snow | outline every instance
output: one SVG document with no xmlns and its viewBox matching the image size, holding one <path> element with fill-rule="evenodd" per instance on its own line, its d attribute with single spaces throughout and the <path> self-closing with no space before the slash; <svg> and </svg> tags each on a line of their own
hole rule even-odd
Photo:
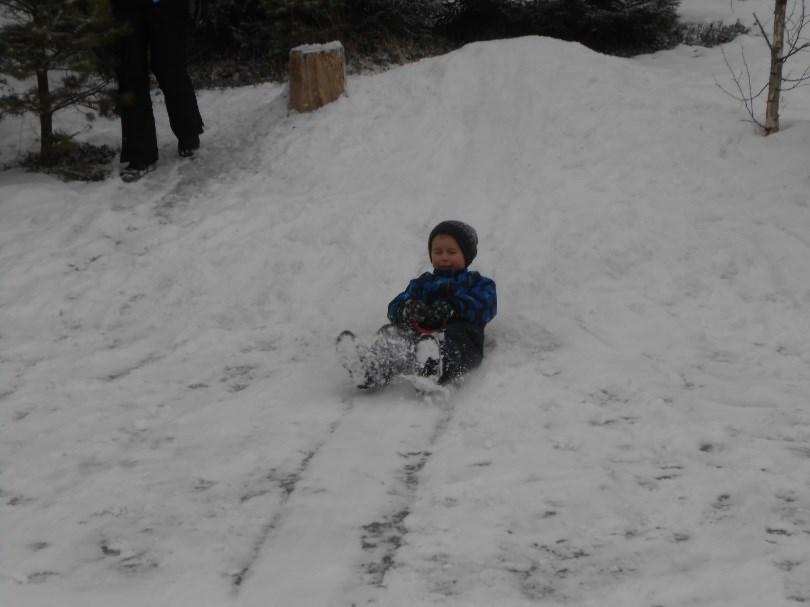
<svg viewBox="0 0 810 607">
<path fill-rule="evenodd" d="M 284 87 L 274 84 L 199 94 L 207 128 L 198 158 L 178 161 L 162 107 L 157 107 L 162 148 L 158 170 L 139 183 L 70 184 L 13 169 L 0 174 L 0 597 L 4 606 L 199 606 L 500 605 L 792 606 L 810 601 L 810 352 L 810 207 L 807 196 L 810 95 L 803 88 L 784 97 L 782 132 L 763 139 L 714 81 L 728 79 L 719 49 L 681 48 L 632 59 L 608 57 L 560 40 L 525 38 L 483 43 L 376 75 L 351 77 L 348 95 L 312 114 L 287 114 Z M 481 238 L 475 268 L 498 282 L 500 314 L 489 327 L 485 365 L 448 399 L 420 400 L 407 383 L 376 394 L 357 394 L 334 358 L 333 339 L 346 327 L 368 336 L 385 321 L 385 304 L 427 266 L 426 238 L 431 227 L 447 217 L 469 221 Z M 32 144 L 30 121 L 1 122 L 4 159 Z M 730 58 L 744 45 L 752 71 L 766 73 L 767 49 L 753 34 L 725 46 Z M 98 119 L 85 138 L 115 145 L 118 124 Z"/>
<path fill-rule="evenodd" d="M 339 41 L 333 41 L 328 43 L 314 44 L 305 44 L 294 47 L 290 52 L 299 52 L 302 54 L 308 54 L 334 51 L 338 50 L 343 51 L 343 44 Z"/>
</svg>

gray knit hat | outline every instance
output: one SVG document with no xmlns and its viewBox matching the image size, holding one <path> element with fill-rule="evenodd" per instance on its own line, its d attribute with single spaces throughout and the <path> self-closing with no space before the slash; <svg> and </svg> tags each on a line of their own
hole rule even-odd
<svg viewBox="0 0 810 607">
<path fill-rule="evenodd" d="M 442 234 L 448 235 L 454 238 L 458 244 L 464 257 L 466 266 L 470 265 L 477 254 L 477 250 L 478 238 L 475 229 L 463 222 L 455 220 L 448 220 L 440 223 L 434 227 L 429 236 L 428 248 L 429 254 L 432 250 L 432 244 L 433 240 L 437 235 Z"/>
</svg>

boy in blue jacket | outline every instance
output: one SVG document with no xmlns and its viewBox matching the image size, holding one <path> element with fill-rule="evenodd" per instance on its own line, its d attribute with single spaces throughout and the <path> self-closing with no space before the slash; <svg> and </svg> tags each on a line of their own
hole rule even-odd
<svg viewBox="0 0 810 607">
<path fill-rule="evenodd" d="M 369 347 L 359 346 L 350 332 L 344 332 L 338 339 L 338 349 L 342 355 L 344 365 L 359 388 L 374 388 L 384 386 L 396 375 L 416 374 L 433 379 L 441 384 L 455 380 L 480 364 L 483 358 L 484 326 L 496 316 L 497 306 L 495 281 L 467 268 L 477 254 L 478 239 L 474 228 L 460 221 L 442 221 L 431 231 L 428 241 L 428 252 L 434 269 L 410 281 L 406 289 L 392 300 L 388 307 L 388 318 L 391 323 L 380 329 L 373 344 Z"/>
</svg>

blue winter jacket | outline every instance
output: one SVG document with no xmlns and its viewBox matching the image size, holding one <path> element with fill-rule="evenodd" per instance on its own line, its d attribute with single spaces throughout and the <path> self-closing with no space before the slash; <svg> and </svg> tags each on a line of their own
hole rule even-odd
<svg viewBox="0 0 810 607">
<path fill-rule="evenodd" d="M 449 271 L 439 270 L 424 273 L 410 282 L 405 290 L 392 300 L 388 307 L 388 319 L 393 323 L 401 323 L 400 312 L 405 302 L 415 299 L 430 305 L 437 301 L 446 301 L 451 304 L 456 314 L 455 318 L 473 323 L 482 327 L 494 318 L 497 312 L 496 286 L 494 281 L 476 272 L 464 269 Z"/>
</svg>

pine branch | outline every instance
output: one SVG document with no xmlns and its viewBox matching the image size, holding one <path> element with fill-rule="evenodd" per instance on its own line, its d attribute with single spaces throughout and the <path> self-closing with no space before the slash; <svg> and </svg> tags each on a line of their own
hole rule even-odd
<svg viewBox="0 0 810 607">
<path fill-rule="evenodd" d="M 96 95 L 104 90 L 105 86 L 97 86 L 90 89 L 85 90 L 63 98 L 63 99 L 52 104 L 52 114 L 60 110 L 70 107 L 86 100 Z"/>
</svg>

